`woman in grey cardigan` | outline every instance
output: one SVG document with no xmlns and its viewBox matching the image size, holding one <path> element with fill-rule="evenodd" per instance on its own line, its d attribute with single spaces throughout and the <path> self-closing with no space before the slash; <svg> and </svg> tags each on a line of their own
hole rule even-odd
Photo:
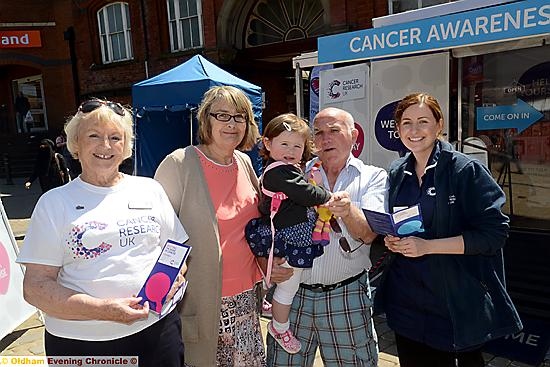
<svg viewBox="0 0 550 367">
<path fill-rule="evenodd" d="M 200 145 L 176 150 L 165 158 L 157 170 L 155 177 L 163 186 L 176 212 L 189 235 L 193 250 L 188 261 L 189 269 L 186 275 L 189 283 L 180 313 L 186 350 L 186 364 L 194 366 L 265 366 L 265 354 L 260 328 L 255 287 L 261 277 L 255 260 L 244 237 L 244 227 L 249 220 L 258 216 L 258 182 L 249 158 L 236 149 L 248 149 L 255 143 L 259 135 L 249 99 L 238 88 L 224 86 L 212 88 L 206 92 L 198 112 Z"/>
</svg>

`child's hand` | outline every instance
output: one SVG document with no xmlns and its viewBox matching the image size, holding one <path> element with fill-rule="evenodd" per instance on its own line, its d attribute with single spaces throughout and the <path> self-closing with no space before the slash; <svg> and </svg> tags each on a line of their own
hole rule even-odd
<svg viewBox="0 0 550 367">
<path fill-rule="evenodd" d="M 344 218 L 350 215 L 351 209 L 351 200 L 348 192 L 344 191 L 340 191 L 332 194 L 331 198 L 326 204 L 331 211 L 333 215 L 339 217 Z"/>
</svg>

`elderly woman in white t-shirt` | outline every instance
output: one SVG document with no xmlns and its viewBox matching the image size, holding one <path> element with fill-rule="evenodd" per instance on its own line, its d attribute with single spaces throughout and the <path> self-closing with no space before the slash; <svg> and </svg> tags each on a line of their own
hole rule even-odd
<svg viewBox="0 0 550 367">
<path fill-rule="evenodd" d="M 184 348 L 181 336 L 181 322 L 174 303 L 163 318 L 149 312 L 152 305 L 136 296 L 154 265 L 166 240 L 183 242 L 189 239 L 160 184 L 149 178 L 129 176 L 119 172 L 119 164 L 131 155 L 133 134 L 131 111 L 117 103 L 94 99 L 83 103 L 66 126 L 68 150 L 82 164 L 82 174 L 68 184 L 45 193 L 36 205 L 24 243 L 17 261 L 25 265 L 24 292 L 25 299 L 45 313 L 45 349 L 47 355 L 118 356 L 139 356 L 139 366 L 165 366 L 182 367 L 184 358 Z M 177 288 L 184 281 L 185 264 L 166 298 L 171 299 Z"/>
</svg>

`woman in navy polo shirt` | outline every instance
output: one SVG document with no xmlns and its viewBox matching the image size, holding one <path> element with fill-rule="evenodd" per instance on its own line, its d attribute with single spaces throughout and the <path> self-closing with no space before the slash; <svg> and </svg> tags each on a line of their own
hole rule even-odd
<svg viewBox="0 0 550 367">
<path fill-rule="evenodd" d="M 392 253 L 376 297 L 375 308 L 386 312 L 388 324 L 396 333 L 396 342 L 401 366 L 484 366 L 481 349 L 485 342 L 519 331 L 523 325 L 505 289 L 502 250 L 507 238 L 509 219 L 500 211 L 506 196 L 486 168 L 478 161 L 453 150 L 450 144 L 440 139 L 443 128 L 443 120 L 440 106 L 433 96 L 421 93 L 406 96 L 398 105 L 395 114 L 396 127 L 401 140 L 410 153 L 392 163 L 389 173 L 389 207 L 392 212 L 418 204 L 423 218 L 423 229 L 412 236 L 402 237 L 385 236 L 385 244 Z"/>
</svg>

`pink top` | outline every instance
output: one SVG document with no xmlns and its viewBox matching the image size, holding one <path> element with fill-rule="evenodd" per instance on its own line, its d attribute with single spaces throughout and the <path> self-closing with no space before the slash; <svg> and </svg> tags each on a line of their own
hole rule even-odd
<svg viewBox="0 0 550 367">
<path fill-rule="evenodd" d="M 236 295 L 253 288 L 254 284 L 262 279 L 254 257 L 245 238 L 244 228 L 250 220 L 260 216 L 258 209 L 258 197 L 251 183 L 245 168 L 239 166 L 238 160 L 234 157 L 230 165 L 220 165 L 207 158 L 200 150 L 196 148 L 204 172 L 217 219 L 223 263 L 222 268 L 222 297 Z"/>
</svg>

